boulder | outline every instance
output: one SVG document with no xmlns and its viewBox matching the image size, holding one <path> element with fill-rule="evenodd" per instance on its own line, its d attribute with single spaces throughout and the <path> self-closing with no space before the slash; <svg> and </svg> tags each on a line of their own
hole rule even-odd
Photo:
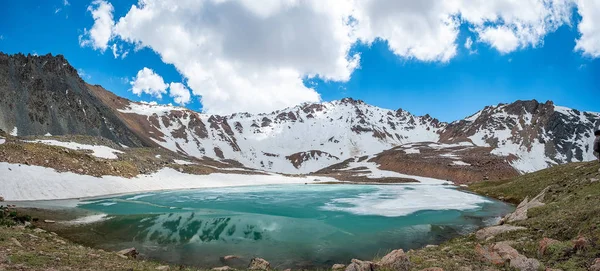
<svg viewBox="0 0 600 271">
<path fill-rule="evenodd" d="M 154 270 L 161 271 L 169 271 L 170 269 L 170 267 L 165 265 L 161 266 L 156 267 L 156 269 Z"/>
<path fill-rule="evenodd" d="M 482 229 L 476 232 L 476 238 L 480 240 L 485 240 L 491 237 L 495 237 L 497 235 L 507 232 L 515 231 L 519 230 L 523 230 L 527 229 L 525 227 L 508 225 L 501 225 L 497 226 L 493 226 L 485 228 Z"/>
<path fill-rule="evenodd" d="M 346 265 L 342 264 L 334 264 L 331 269 L 334 271 L 340 271 L 345 269 L 346 267 Z"/>
<path fill-rule="evenodd" d="M 480 244 L 477 244 L 475 248 L 476 253 L 485 261 L 497 265 L 504 265 L 504 264 L 506 260 L 502 258 L 499 254 L 488 247 L 481 246 Z"/>
<path fill-rule="evenodd" d="M 588 270 L 591 271 L 600 271 L 600 258 L 596 258 L 592 264 L 589 268 Z"/>
<path fill-rule="evenodd" d="M 217 267 L 210 269 L 213 271 L 230 271 L 237 270 L 233 268 L 228 266 L 224 266 L 222 267 Z"/>
<path fill-rule="evenodd" d="M 252 258 L 248 267 L 248 270 L 269 270 L 271 269 L 270 264 L 269 262 L 261 258 Z"/>
<path fill-rule="evenodd" d="M 527 214 L 528 210 L 534 208 L 539 207 L 545 205 L 542 201 L 544 200 L 545 194 L 549 189 L 550 187 L 548 186 L 539 194 L 530 201 L 529 202 L 527 197 L 519 204 L 514 212 L 506 216 L 501 220 L 501 224 L 507 223 L 511 223 L 524 220 L 528 218 Z"/>
<path fill-rule="evenodd" d="M 374 263 L 369 261 L 363 261 L 355 259 L 352 259 L 350 264 L 346 267 L 345 271 L 373 271 L 377 269 L 378 268 L 377 264 Z"/>
<path fill-rule="evenodd" d="M 139 254 L 136 249 L 132 247 L 132 248 L 123 249 L 123 250 L 117 252 L 118 255 L 128 258 L 137 258 L 138 253 Z"/>
<path fill-rule="evenodd" d="M 410 268 L 410 263 L 409 259 L 402 249 L 394 250 L 386 255 L 377 263 L 380 267 L 391 270 L 398 271 L 408 271 Z"/>
<path fill-rule="evenodd" d="M 45 223 L 54 223 L 57 221 L 51 220 L 44 220 Z"/>
<path fill-rule="evenodd" d="M 536 271 L 540 268 L 540 264 L 538 260 L 530 258 L 528 258 L 521 254 L 515 249 L 511 247 L 509 242 L 498 242 L 487 247 L 483 247 L 478 244 L 476 248 L 476 252 L 485 260 L 494 264 L 499 265 L 504 265 L 507 261 L 512 268 L 522 271 Z"/>
<path fill-rule="evenodd" d="M 5 200 L 1 195 L 0 197 L 0 202 L 6 201 Z"/>
<path fill-rule="evenodd" d="M 545 255 L 547 248 L 551 245 L 557 243 L 561 242 L 560 241 L 553 239 L 545 237 L 539 242 L 538 255 L 541 256 Z"/>
</svg>

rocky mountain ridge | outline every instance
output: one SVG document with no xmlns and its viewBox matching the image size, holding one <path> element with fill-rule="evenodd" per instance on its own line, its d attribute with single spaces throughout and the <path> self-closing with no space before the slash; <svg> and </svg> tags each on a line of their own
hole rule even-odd
<svg viewBox="0 0 600 271">
<path fill-rule="evenodd" d="M 392 110 L 379 108 L 351 98 L 321 103 L 307 103 L 269 113 L 258 114 L 238 113 L 225 116 L 203 114 L 181 107 L 135 102 L 117 96 L 101 87 L 86 84 L 62 56 L 10 56 L 2 54 L 0 58 L 0 93 L 8 98 L 0 102 L 0 130 L 13 131 L 15 135 L 80 134 L 105 137 L 125 146 L 152 146 L 161 147 L 186 156 L 238 162 L 248 167 L 280 173 L 311 173 L 354 157 L 378 154 L 390 149 L 412 143 L 433 142 L 444 148 L 466 143 L 483 148 L 490 154 L 496 156 L 521 172 L 529 172 L 568 162 L 592 160 L 593 130 L 600 126 L 600 114 L 580 111 L 555 105 L 551 102 L 523 101 L 487 107 L 464 120 L 445 123 L 429 116 L 415 116 L 402 109 Z M 402 172 L 402 166 L 388 166 Z"/>
</svg>

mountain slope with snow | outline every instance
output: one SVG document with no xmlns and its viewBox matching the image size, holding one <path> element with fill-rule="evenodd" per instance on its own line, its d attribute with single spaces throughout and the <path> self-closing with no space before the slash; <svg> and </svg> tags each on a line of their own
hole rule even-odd
<svg viewBox="0 0 600 271">
<path fill-rule="evenodd" d="M 238 113 L 225 116 L 203 114 L 179 107 L 134 102 L 118 96 L 98 86 L 86 84 L 62 56 L 32 56 L 0 54 L 0 125 L 0 129 L 15 136 L 68 135 L 87 135 L 104 137 L 122 145 L 133 147 L 147 146 L 164 148 L 185 156 L 241 163 L 247 167 L 281 173 L 310 173 L 355 157 L 374 155 L 393 148 L 411 143 L 430 142 L 446 144 L 465 143 L 489 149 L 489 154 L 499 156 L 520 172 L 529 172 L 567 162 L 592 160 L 593 130 L 600 126 L 600 114 L 580 111 L 555 105 L 551 102 L 523 101 L 487 107 L 466 119 L 446 124 L 428 116 L 415 116 L 406 111 L 382 109 L 351 98 L 328 102 L 304 104 L 269 113 L 259 114 Z M 385 159 L 390 164 L 394 159 Z"/>
<path fill-rule="evenodd" d="M 266 114 L 254 114 L 241 113 L 225 116 L 201 114 L 182 108 L 152 104 L 131 102 L 122 104 L 115 110 L 129 123 L 135 123 L 149 131 L 144 134 L 158 145 L 181 154 L 197 157 L 210 157 L 216 159 L 233 159 L 249 167 L 284 173 L 309 173 L 352 157 L 377 153 L 402 144 L 420 141 L 437 141 L 439 137 L 438 132 L 446 125 L 428 116 L 418 117 L 402 110 L 393 111 L 368 105 L 363 102 L 347 98 L 342 100 L 324 103 L 306 104 Z"/>
<path fill-rule="evenodd" d="M 570 162 L 590 161 L 594 159 L 592 147 L 594 130 L 600 126 L 600 113 L 584 112 L 556 105 L 552 102 L 540 103 L 532 99 L 531 101 L 519 101 L 509 104 L 500 104 L 496 106 L 489 106 L 465 119 L 451 123 L 440 134 L 440 141 L 449 143 L 465 141 L 472 141 L 476 146 L 493 147 L 492 154 L 505 157 L 513 167 L 522 172 L 530 172 L 540 170 L 550 166 Z"/>
</svg>

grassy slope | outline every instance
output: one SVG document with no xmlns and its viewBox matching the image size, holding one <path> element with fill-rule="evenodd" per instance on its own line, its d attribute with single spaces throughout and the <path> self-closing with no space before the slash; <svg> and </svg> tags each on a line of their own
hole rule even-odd
<svg viewBox="0 0 600 271">
<path fill-rule="evenodd" d="M 491 181 L 474 184 L 469 187 L 472 191 L 485 195 L 506 200 L 517 204 L 526 197 L 532 198 L 541 192 L 545 188 L 550 186 L 544 201 L 547 205 L 533 209 L 528 212 L 529 219 L 514 224 L 529 228 L 529 229 L 500 235 L 489 241 L 478 241 L 473 234 L 454 239 L 435 248 L 419 250 L 410 252 L 414 270 L 419 270 L 426 267 L 442 267 L 446 270 L 461 270 L 460 267 L 468 266 L 475 270 L 485 270 L 489 268 L 497 268 L 503 270 L 512 270 L 507 267 L 493 266 L 482 262 L 474 250 L 476 244 L 488 244 L 500 241 L 516 241 L 513 247 L 526 256 L 538 259 L 546 267 L 567 270 L 586 270 L 594 258 L 600 257 L 600 175 L 598 171 L 600 166 L 599 162 L 575 163 L 559 166 L 533 173 L 520 176 L 508 181 Z M 538 255 L 539 241 L 545 237 L 562 241 L 551 246 L 547 255 Z M 590 239 L 588 247 L 583 251 L 574 252 L 572 240 L 580 236 Z"/>
<path fill-rule="evenodd" d="M 149 261 L 126 259 L 122 258 L 114 253 L 88 248 L 71 243 L 59 237 L 49 233 L 37 233 L 30 229 L 16 228 L 0 227 L 0 270 L 121 270 L 154 270 L 162 264 Z M 193 270 L 191 269 L 181 269 L 171 265 L 170 270 Z M 16 240 L 20 244 L 15 244 Z"/>
</svg>

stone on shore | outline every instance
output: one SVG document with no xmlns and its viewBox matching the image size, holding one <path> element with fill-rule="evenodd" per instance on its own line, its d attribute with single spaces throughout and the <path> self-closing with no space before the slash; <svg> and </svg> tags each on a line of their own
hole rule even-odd
<svg viewBox="0 0 600 271">
<path fill-rule="evenodd" d="M 138 253 L 139 254 L 136 249 L 132 247 L 132 248 L 123 249 L 123 250 L 117 252 L 117 254 L 123 257 L 128 258 L 137 258 Z"/>
<path fill-rule="evenodd" d="M 356 259 L 352 259 L 350 264 L 346 267 L 345 271 L 371 271 L 376 270 L 378 266 L 374 263 L 369 261 L 363 261 Z"/>
<path fill-rule="evenodd" d="M 334 264 L 331 269 L 334 271 L 340 271 L 345 269 L 346 267 L 346 265 L 342 264 Z"/>
<path fill-rule="evenodd" d="M 529 202 L 527 197 L 519 204 L 514 212 L 506 216 L 501 220 L 501 224 L 507 223 L 511 223 L 524 220 L 528 218 L 527 214 L 528 210 L 534 208 L 539 207 L 545 205 L 542 201 L 543 201 L 546 193 L 550 187 L 546 187 L 544 190 L 530 201 Z"/>
<path fill-rule="evenodd" d="M 270 263 L 267 261 L 261 258 L 252 258 L 248 267 L 248 270 L 270 270 L 271 268 Z"/>
<path fill-rule="evenodd" d="M 520 230 L 525 230 L 526 228 L 525 227 L 508 225 L 500 225 L 498 226 L 493 226 L 485 228 L 482 229 L 476 232 L 476 238 L 480 240 L 485 240 L 489 238 L 494 237 L 497 235 L 508 232 Z"/>
<path fill-rule="evenodd" d="M 377 263 L 380 267 L 396 271 L 408 271 L 410 268 L 410 262 L 407 256 L 402 249 L 394 250 L 386 255 Z"/>
</svg>

